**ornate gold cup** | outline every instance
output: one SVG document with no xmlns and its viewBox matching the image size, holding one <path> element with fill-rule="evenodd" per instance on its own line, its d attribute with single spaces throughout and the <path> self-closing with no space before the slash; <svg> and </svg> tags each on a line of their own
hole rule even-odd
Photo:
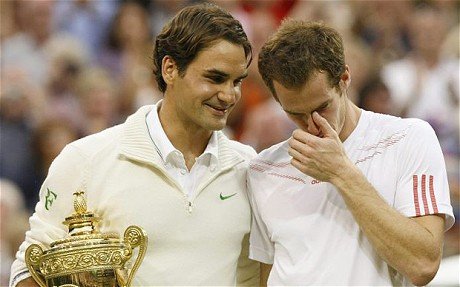
<svg viewBox="0 0 460 287">
<path fill-rule="evenodd" d="M 50 249 L 44 250 L 38 244 L 33 244 L 28 247 L 25 254 L 26 264 L 34 280 L 42 287 L 52 287 L 56 286 L 67 287 L 95 287 L 130 286 L 131 282 L 145 255 L 148 239 L 144 230 L 137 226 L 129 226 L 124 233 L 124 238 L 122 242 L 116 233 L 107 233 L 103 234 L 97 231 L 96 224 L 100 219 L 91 212 L 87 212 L 86 200 L 83 196 L 84 192 L 76 192 L 74 200 L 75 213 L 65 219 L 63 223 L 68 226 L 69 232 L 67 237 L 50 244 Z M 131 269 L 126 266 L 128 261 L 133 255 L 135 247 L 139 247 L 138 255 Z"/>
</svg>

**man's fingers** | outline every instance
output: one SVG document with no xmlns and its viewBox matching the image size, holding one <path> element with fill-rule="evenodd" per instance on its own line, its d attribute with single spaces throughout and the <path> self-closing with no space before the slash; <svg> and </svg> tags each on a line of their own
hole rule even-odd
<svg viewBox="0 0 460 287">
<path fill-rule="evenodd" d="M 313 112 L 312 117 L 313 120 L 316 125 L 317 125 L 324 136 L 334 136 L 336 132 L 334 130 L 330 125 L 325 118 L 324 118 L 317 112 Z"/>
<path fill-rule="evenodd" d="M 310 158 L 309 160 L 308 155 L 306 155 L 299 151 L 291 147 L 291 148 L 288 149 L 288 154 L 293 158 L 301 162 L 306 163 L 310 161 Z"/>
<path fill-rule="evenodd" d="M 292 135 L 292 139 L 294 139 L 302 143 L 306 144 L 310 146 L 316 146 L 314 145 L 318 143 L 319 138 L 304 131 L 300 129 L 296 129 L 293 133 Z"/>
<path fill-rule="evenodd" d="M 294 149 L 300 152 L 301 153 L 306 154 L 304 155 L 311 154 L 314 150 L 314 142 L 313 144 L 310 138 L 310 140 L 306 140 L 306 142 L 297 139 L 293 137 L 288 141 L 290 148 Z"/>
</svg>

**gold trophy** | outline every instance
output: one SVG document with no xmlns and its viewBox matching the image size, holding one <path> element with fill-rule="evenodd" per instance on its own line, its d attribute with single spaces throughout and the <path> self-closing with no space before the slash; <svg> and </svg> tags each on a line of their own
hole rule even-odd
<svg viewBox="0 0 460 287">
<path fill-rule="evenodd" d="M 113 287 L 117 286 L 124 287 L 130 286 L 131 282 L 145 255 L 148 239 L 144 230 L 137 226 L 129 226 L 124 233 L 124 238 L 122 242 L 116 233 L 101 233 L 97 231 L 96 224 L 100 219 L 91 212 L 87 212 L 87 206 L 83 191 L 74 193 L 74 206 L 75 212 L 62 223 L 68 226 L 69 233 L 66 238 L 52 242 L 49 249 L 44 251 L 39 245 L 33 244 L 28 247 L 25 254 L 25 262 L 34 280 L 42 287 Z M 137 257 L 132 268 L 128 269 L 125 265 L 132 256 L 136 247 L 139 247 Z"/>
</svg>

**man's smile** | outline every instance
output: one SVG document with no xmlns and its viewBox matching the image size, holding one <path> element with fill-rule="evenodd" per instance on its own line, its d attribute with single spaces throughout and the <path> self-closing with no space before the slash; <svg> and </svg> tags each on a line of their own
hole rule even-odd
<svg viewBox="0 0 460 287">
<path fill-rule="evenodd" d="M 211 111 L 213 114 L 217 115 L 222 116 L 228 113 L 228 109 L 229 110 L 231 106 L 225 107 L 219 106 L 217 105 L 205 104 Z"/>
</svg>

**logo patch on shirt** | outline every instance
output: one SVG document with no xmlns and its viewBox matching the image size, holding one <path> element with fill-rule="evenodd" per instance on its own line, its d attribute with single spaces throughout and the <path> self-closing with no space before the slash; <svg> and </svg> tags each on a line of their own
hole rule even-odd
<svg viewBox="0 0 460 287">
<path fill-rule="evenodd" d="M 319 184 L 323 182 L 315 179 L 314 178 L 311 182 L 311 185 Z"/>
<path fill-rule="evenodd" d="M 52 205 L 55 199 L 57 199 L 57 194 L 52 191 L 48 188 L 47 189 L 47 193 L 45 197 L 45 209 L 48 210 Z"/>
<path fill-rule="evenodd" d="M 236 195 L 237 193 L 232 194 L 227 196 L 222 195 L 222 193 L 220 193 L 220 198 L 221 200 L 225 200 L 230 198 Z"/>
</svg>

